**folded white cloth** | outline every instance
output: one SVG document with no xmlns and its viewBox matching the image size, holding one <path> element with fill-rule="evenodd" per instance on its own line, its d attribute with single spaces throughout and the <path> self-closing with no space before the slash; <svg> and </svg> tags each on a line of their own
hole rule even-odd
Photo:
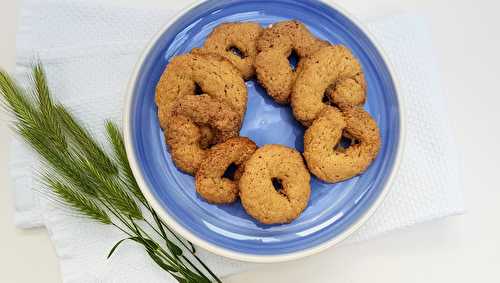
<svg viewBox="0 0 500 283">
<path fill-rule="evenodd" d="M 26 76 L 35 57 L 44 63 L 53 94 L 74 112 L 77 117 L 86 124 L 97 137 L 102 139 L 104 119 L 112 119 L 120 124 L 124 91 L 131 71 L 148 39 L 169 19 L 173 11 L 168 10 L 111 6 L 103 1 L 88 2 L 56 0 L 45 1 L 25 0 L 22 5 L 17 43 L 17 63 L 16 76 L 21 83 L 26 84 Z M 406 121 L 407 135 L 402 164 L 389 194 L 382 205 L 365 225 L 344 243 L 362 240 L 398 228 L 433 219 L 463 212 L 464 208 L 460 181 L 458 155 L 449 129 L 445 103 L 440 86 L 428 29 L 422 19 L 413 15 L 400 15 L 369 22 L 368 27 L 385 50 L 394 67 L 400 81 L 401 91 L 408 114 Z M 106 254 L 114 243 L 123 237 L 116 229 L 74 216 L 68 210 L 52 204 L 37 192 L 40 186 L 36 179 L 36 172 L 40 165 L 35 155 L 17 138 L 13 138 L 10 162 L 11 187 L 15 194 L 16 224 L 23 228 L 46 226 L 58 255 L 63 282 L 170 282 L 171 278 L 152 263 L 142 249 L 133 243 L 125 243 L 110 260 L 106 260 Z M 240 271 L 252 265 L 223 258 L 199 249 L 200 256 L 221 276 Z"/>
</svg>

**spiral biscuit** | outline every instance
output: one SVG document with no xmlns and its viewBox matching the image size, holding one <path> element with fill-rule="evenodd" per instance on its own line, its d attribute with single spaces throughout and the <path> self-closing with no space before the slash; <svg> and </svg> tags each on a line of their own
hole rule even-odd
<svg viewBox="0 0 500 283">
<path fill-rule="evenodd" d="M 361 67 L 359 63 L 349 50 L 345 47 L 340 45 L 335 45 L 322 48 L 309 57 L 307 61 L 303 64 L 301 73 L 298 76 L 292 91 L 291 102 L 292 107 L 295 118 L 301 122 L 304 126 L 309 126 L 323 109 L 328 106 L 325 103 L 325 96 L 334 104 L 362 105 L 365 101 L 366 85 Z"/>
<path fill-rule="evenodd" d="M 300 71 L 303 64 L 303 60 L 312 54 L 320 48 L 329 44 L 316 38 L 308 30 L 303 24 L 297 21 L 285 21 L 274 24 L 270 27 L 265 29 L 260 37 L 257 41 L 257 48 L 259 52 L 255 60 L 255 66 L 258 80 L 276 102 L 283 104 L 289 103 L 290 94 L 297 75 Z M 299 58 L 297 67 L 294 71 L 289 63 L 288 58 L 294 50 Z"/>
<path fill-rule="evenodd" d="M 260 35 L 262 31 L 262 27 L 258 23 L 252 22 L 247 22 L 245 23 L 224 23 L 214 28 L 213 30 L 207 38 L 202 48 L 200 49 L 194 49 L 193 52 L 209 52 L 218 54 L 229 60 L 240 72 L 244 79 L 250 79 L 255 73 L 254 63 L 257 53 L 256 44 L 256 40 Z"/>
<path fill-rule="evenodd" d="M 329 106 L 324 109 L 319 116 L 306 131 L 304 137 L 304 157 L 307 163 L 309 169 L 315 176 L 324 181 L 333 183 L 345 180 L 353 177 L 365 171 L 377 155 L 381 145 L 379 129 L 376 123 L 370 115 L 360 107 L 348 105 L 341 105 L 341 111 L 333 107 Z M 355 140 L 356 142 L 345 149 L 338 146 L 343 135 Z"/>
<path fill-rule="evenodd" d="M 300 153 L 293 149 L 280 145 L 268 144 L 256 150 L 254 154 L 249 158 L 245 164 L 244 171 L 240 179 L 239 185 L 241 202 L 246 212 L 261 223 L 268 224 L 288 223 L 297 218 L 307 205 L 310 195 L 310 174 L 305 165 Z M 279 182 L 282 187 L 277 191 L 273 182 Z"/>
<path fill-rule="evenodd" d="M 209 150 L 205 158 L 202 162 L 196 174 L 196 190 L 204 199 L 211 203 L 224 204 L 233 202 L 237 199 L 239 191 L 238 187 L 238 183 L 244 162 L 252 155 L 257 148 L 256 144 L 248 138 L 242 137 L 235 137 L 214 146 Z M 238 166 L 233 180 L 223 177 L 225 172 L 231 164 Z"/>
</svg>

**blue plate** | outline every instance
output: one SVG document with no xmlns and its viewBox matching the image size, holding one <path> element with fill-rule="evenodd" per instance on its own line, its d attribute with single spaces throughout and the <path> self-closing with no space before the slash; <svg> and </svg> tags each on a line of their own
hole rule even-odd
<svg viewBox="0 0 500 283">
<path fill-rule="evenodd" d="M 205 1 L 192 7 L 179 15 L 156 36 L 144 53 L 131 80 L 124 122 L 126 145 L 132 168 L 140 186 L 146 197 L 170 226 L 190 241 L 220 255 L 247 261 L 270 262 L 294 259 L 317 252 L 342 240 L 358 228 L 371 214 L 383 199 L 398 162 L 402 129 L 401 120 L 401 111 L 393 76 L 379 49 L 361 27 L 337 8 L 315 1 L 277 0 L 273 1 L 243 0 Z M 312 178 L 312 193 L 308 206 L 298 219 L 287 225 L 262 225 L 247 215 L 239 202 L 229 205 L 212 205 L 205 202 L 196 194 L 193 177 L 183 173 L 175 167 L 167 150 L 157 117 L 157 109 L 155 105 L 155 87 L 170 58 L 200 46 L 213 28 L 223 22 L 240 21 L 257 21 L 264 26 L 287 19 L 296 19 L 302 22 L 318 37 L 334 44 L 340 43 L 348 46 L 362 63 L 368 87 L 366 108 L 377 121 L 381 131 L 382 147 L 378 157 L 364 174 L 344 182 L 332 185 Z M 255 141 L 259 146 L 272 143 L 287 145 L 302 152 L 304 128 L 293 118 L 290 107 L 277 105 L 255 81 L 248 81 L 248 106 L 241 133 Z"/>
</svg>

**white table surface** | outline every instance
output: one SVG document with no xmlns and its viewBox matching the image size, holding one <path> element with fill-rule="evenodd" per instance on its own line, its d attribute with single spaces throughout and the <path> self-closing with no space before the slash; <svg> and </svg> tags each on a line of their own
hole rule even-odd
<svg viewBox="0 0 500 283">
<path fill-rule="evenodd" d="M 432 26 L 433 37 L 442 73 L 443 83 L 447 90 L 452 126 L 464 160 L 463 184 L 466 196 L 467 214 L 423 224 L 391 233 L 363 243 L 331 249 L 318 255 L 288 263 L 269 265 L 260 269 L 227 278 L 227 282 L 450 282 L 500 282 L 500 187 L 495 177 L 500 175 L 500 113 L 499 109 L 500 95 L 497 84 L 500 80 L 500 2 L 493 0 L 466 1 L 462 0 L 433 1 L 429 0 L 339 0 L 338 3 L 357 16 L 365 19 L 390 14 L 395 12 L 416 10 L 428 16 Z M 12 196 L 9 191 L 6 164 L 8 153 L 8 132 L 5 115 L 1 114 L 0 135 L 0 282 L 61 282 L 55 254 L 45 230 L 39 229 L 28 231 L 16 229 L 13 223 Z M 12 71 L 15 55 L 15 32 L 17 24 L 18 0 L 1 0 L 0 5 L 0 67 Z M 185 5 L 185 1 L 149 0 L 108 0 L 133 5 L 167 5 L 176 7 Z"/>
</svg>

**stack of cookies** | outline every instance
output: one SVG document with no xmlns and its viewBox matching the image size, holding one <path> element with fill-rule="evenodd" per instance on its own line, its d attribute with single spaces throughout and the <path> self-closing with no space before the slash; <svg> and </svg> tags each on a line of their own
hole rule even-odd
<svg viewBox="0 0 500 283">
<path fill-rule="evenodd" d="M 297 218 L 307 206 L 310 194 L 310 172 L 323 181 L 334 183 L 351 178 L 365 171 L 377 155 L 381 145 L 379 129 L 373 118 L 362 108 L 366 98 L 366 84 L 361 66 L 348 48 L 315 38 L 303 24 L 297 21 L 284 21 L 264 29 L 257 23 L 227 23 L 217 26 L 208 37 L 202 47 L 194 49 L 189 53 L 174 57 L 167 66 L 156 87 L 156 100 L 160 125 L 164 131 L 167 144 L 174 162 L 180 170 L 195 176 L 197 192 L 209 203 L 224 204 L 236 201 L 239 197 L 246 212 L 260 222 L 266 224 L 288 223 Z M 307 128 L 304 137 L 304 151 L 302 155 L 294 149 L 279 145 L 265 145 L 259 148 L 247 137 L 239 137 L 248 97 L 245 81 L 255 77 L 277 103 L 291 105 L 295 118 Z M 292 55 L 299 59 L 294 67 L 290 62 Z"/>
</svg>

